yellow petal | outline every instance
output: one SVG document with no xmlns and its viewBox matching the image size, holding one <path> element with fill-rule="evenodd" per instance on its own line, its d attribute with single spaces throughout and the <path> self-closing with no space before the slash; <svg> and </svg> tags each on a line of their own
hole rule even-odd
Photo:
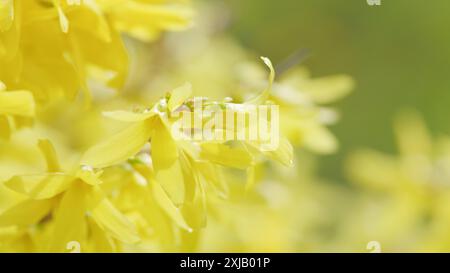
<svg viewBox="0 0 450 273">
<path fill-rule="evenodd" d="M 7 90 L 6 89 L 6 86 L 1 80 L 0 83 L 0 92 L 3 91 Z"/>
<path fill-rule="evenodd" d="M 344 75 L 335 75 L 311 80 L 306 82 L 302 84 L 302 90 L 308 94 L 314 102 L 321 104 L 325 104 L 333 102 L 342 98 L 346 96 L 351 92 L 355 85 L 354 81 L 350 76 Z"/>
<path fill-rule="evenodd" d="M 9 138 L 11 134 L 11 129 L 10 124 L 8 118 L 8 117 L 0 115 L 0 138 L 6 139 L 10 139 Z"/>
<path fill-rule="evenodd" d="M 170 167 L 166 169 L 160 170 L 156 173 L 155 178 L 165 191 L 168 195 L 175 205 L 179 205 L 183 203 L 185 195 L 185 190 L 184 179 L 180 163 L 177 159 Z"/>
<path fill-rule="evenodd" d="M 169 131 L 162 121 L 160 119 L 154 123 L 155 125 L 154 131 L 151 142 L 151 152 L 153 165 L 156 172 L 165 169 L 170 168 L 173 164 L 178 158 L 178 151 L 176 143 L 172 137 Z"/>
<path fill-rule="evenodd" d="M 197 168 L 201 174 L 206 180 L 207 181 L 213 184 L 214 186 L 218 191 L 222 197 L 226 198 L 229 194 L 229 187 L 222 170 L 220 166 L 212 164 L 208 162 L 195 162 L 195 168 Z"/>
<path fill-rule="evenodd" d="M 182 208 L 183 215 L 188 225 L 195 229 L 205 228 L 207 222 L 206 203 L 206 198 L 205 191 L 201 183 L 197 183 L 197 187 L 195 188 L 195 192 L 193 200 L 185 203 Z"/>
<path fill-rule="evenodd" d="M 119 6 L 114 4 L 114 1 L 108 0 L 102 0 L 98 2 L 104 7 L 106 11 L 114 20 L 117 29 L 124 31 L 136 38 L 148 41 L 153 39 L 158 36 L 161 31 L 166 29 L 171 30 L 178 30 L 186 28 L 191 23 L 192 11 L 183 5 L 164 5 L 149 3 L 142 3 L 145 1 L 121 1 Z"/>
<path fill-rule="evenodd" d="M 268 67 L 270 71 L 269 78 L 269 82 L 268 86 L 262 93 L 258 95 L 254 98 L 249 100 L 250 101 L 245 102 L 245 104 L 256 104 L 254 105 L 264 104 L 268 99 L 272 90 L 273 83 L 275 79 L 275 71 L 271 62 L 269 58 L 264 57 L 260 57 L 263 61 Z"/>
<path fill-rule="evenodd" d="M 155 199 L 157 201 L 159 205 L 172 220 L 180 227 L 189 231 L 192 229 L 187 225 L 187 224 L 179 209 L 174 205 L 168 196 L 159 184 L 154 181 L 152 181 L 151 186 L 152 192 Z"/>
<path fill-rule="evenodd" d="M 49 140 L 39 140 L 38 142 L 38 146 L 40 149 L 46 160 L 47 166 L 47 171 L 50 172 L 57 172 L 61 170 L 58 158 L 55 150 L 53 145 L 52 144 Z"/>
<path fill-rule="evenodd" d="M 170 112 L 174 111 L 176 109 L 184 103 L 192 94 L 192 85 L 189 83 L 185 83 L 184 85 L 173 90 L 171 94 L 170 98 L 168 102 L 168 107 Z"/>
<path fill-rule="evenodd" d="M 31 117 L 34 116 L 35 110 L 35 105 L 33 97 L 31 93 L 27 91 L 12 91 L 10 92 L 0 92 L 0 114 L 6 114 Z"/>
<path fill-rule="evenodd" d="M 12 0 L 2 0 L 4 1 L 0 1 L 0 32 L 3 32 L 8 30 L 12 25 L 14 18 L 14 1 Z"/>
<path fill-rule="evenodd" d="M 148 119 L 156 114 L 155 112 L 151 112 L 141 113 L 126 111 L 119 110 L 119 111 L 102 112 L 104 113 L 102 114 L 106 117 L 120 121 L 129 122 L 136 122 L 143 121 Z"/>
<path fill-rule="evenodd" d="M 214 163 L 234 168 L 245 169 L 254 164 L 253 159 L 249 152 L 243 148 L 239 147 L 232 147 L 225 144 L 215 143 L 205 143 L 201 145 L 201 151 L 200 155 L 202 158 Z"/>
<path fill-rule="evenodd" d="M 34 175 L 16 176 L 9 180 L 10 181 L 5 182 L 5 186 L 19 193 L 24 194 L 28 196 L 33 199 L 48 199 L 55 196 L 60 193 L 66 190 L 71 184 L 75 178 L 72 176 L 67 175 L 58 173 L 52 173 L 54 174 Z"/>
<path fill-rule="evenodd" d="M 149 121 L 143 121 L 132 125 L 124 130 L 88 150 L 84 155 L 81 161 L 81 164 L 98 168 L 105 167 L 120 163 L 128 159 L 138 153 L 149 139 L 152 131 L 151 124 Z"/>
<path fill-rule="evenodd" d="M 101 228 L 115 238 L 123 242 L 128 243 L 137 243 L 140 239 L 137 233 L 133 224 L 118 210 L 114 206 L 104 195 L 98 187 L 95 187 L 88 193 L 90 196 L 89 208 L 92 213 L 92 217 L 99 226 Z"/>
<path fill-rule="evenodd" d="M 91 235 L 90 240 L 93 245 L 94 249 L 92 250 L 95 252 L 108 253 L 115 252 L 116 250 L 116 246 L 114 241 L 113 238 L 108 235 L 93 221 L 89 221 L 89 228 Z"/>
<path fill-rule="evenodd" d="M 338 142 L 333 134 L 325 127 L 318 125 L 313 125 L 315 126 L 310 126 L 306 129 L 303 141 L 306 147 L 311 150 L 318 153 L 324 154 L 328 154 L 336 152 L 339 146 Z"/>
<path fill-rule="evenodd" d="M 286 166 L 292 166 L 293 162 L 294 151 L 293 147 L 289 141 L 285 138 L 281 138 L 280 141 L 278 148 L 274 151 L 268 152 L 269 156 L 273 159 L 281 163 Z"/>
<path fill-rule="evenodd" d="M 254 166 L 252 166 L 247 169 L 247 180 L 245 188 L 248 191 L 252 189 L 253 189 L 254 185 L 256 181 L 256 177 L 255 171 L 256 173 L 256 167 Z"/>
<path fill-rule="evenodd" d="M 25 200 L 0 214 L 0 227 L 11 226 L 15 225 L 20 226 L 26 226 L 38 223 L 38 222 L 48 214 L 52 206 L 51 200 Z"/>
<path fill-rule="evenodd" d="M 63 33 L 68 33 L 69 27 L 69 22 L 63 10 L 59 1 L 60 0 L 53 0 L 53 3 L 55 7 L 57 10 L 59 18 L 60 27 Z"/>
<path fill-rule="evenodd" d="M 402 155 L 409 156 L 426 156 L 431 155 L 432 151 L 432 138 L 427 127 L 425 122 L 421 116 L 416 112 L 412 110 L 407 110 L 400 113 L 396 118 L 394 123 L 394 127 L 398 146 Z"/>
<path fill-rule="evenodd" d="M 146 188 L 145 193 L 142 198 L 144 202 L 139 208 L 139 212 L 145 220 L 147 225 L 154 231 L 155 236 L 160 243 L 163 250 L 167 250 L 168 251 L 173 250 L 174 245 L 176 244 L 175 231 L 174 227 L 177 225 L 174 222 L 160 206 L 156 201 L 150 188 Z"/>
<path fill-rule="evenodd" d="M 100 175 L 101 177 L 102 171 L 98 172 L 93 172 L 95 171 L 88 169 L 90 168 L 85 169 L 82 167 L 79 171 L 78 169 L 76 176 L 86 183 L 93 186 L 102 184 L 102 182 L 99 178 Z"/>
<path fill-rule="evenodd" d="M 392 191 L 395 187 L 400 190 L 405 190 L 404 185 L 401 181 L 403 180 L 401 176 L 401 169 L 399 164 L 395 158 L 375 151 L 367 150 L 362 150 L 353 152 L 346 162 L 346 170 L 352 182 L 357 183 L 371 189 Z"/>
<path fill-rule="evenodd" d="M 86 192 L 81 184 L 74 184 L 64 195 L 60 202 L 59 206 L 55 215 L 53 228 L 49 246 L 49 251 L 56 252 L 61 252 L 66 251 L 67 244 L 72 241 L 79 242 L 82 248 L 86 234 L 86 214 L 85 196 Z"/>
</svg>

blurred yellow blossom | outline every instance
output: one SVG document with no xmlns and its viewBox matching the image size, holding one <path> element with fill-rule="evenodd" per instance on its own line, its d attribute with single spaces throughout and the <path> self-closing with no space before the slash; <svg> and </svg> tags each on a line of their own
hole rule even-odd
<svg viewBox="0 0 450 273">
<path fill-rule="evenodd" d="M 398 156 L 390 155 L 371 150 L 362 150 L 354 153 L 349 160 L 348 171 L 352 180 L 360 186 L 365 193 L 359 198 L 357 209 L 343 222 L 344 226 L 343 231 L 351 233 L 346 238 L 365 241 L 376 240 L 382 244 L 387 251 L 438 251 L 448 250 L 449 242 L 444 231 L 449 229 L 448 206 L 450 175 L 450 139 L 447 135 L 433 139 L 420 115 L 413 111 L 407 111 L 398 116 L 395 122 L 395 131 L 399 152 Z"/>
</svg>

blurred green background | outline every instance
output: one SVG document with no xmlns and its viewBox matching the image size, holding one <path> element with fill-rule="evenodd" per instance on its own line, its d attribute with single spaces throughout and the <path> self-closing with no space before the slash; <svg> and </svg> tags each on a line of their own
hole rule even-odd
<svg viewBox="0 0 450 273">
<path fill-rule="evenodd" d="M 395 114 L 405 107 L 417 109 L 423 114 L 432 132 L 449 134 L 450 127 L 450 0 L 382 0 L 381 6 L 369 6 L 365 0 L 229 0 L 224 2 L 231 7 L 233 16 L 231 30 L 244 46 L 260 55 L 268 56 L 276 63 L 281 61 L 298 49 L 305 48 L 310 50 L 310 55 L 305 63 L 314 76 L 342 73 L 346 73 L 354 77 L 358 86 L 349 97 L 337 104 L 342 116 L 341 121 L 332 128 L 341 143 L 341 151 L 337 154 L 321 158 L 321 175 L 334 180 L 346 181 L 342 168 L 346 156 L 354 149 L 362 147 L 371 147 L 381 151 L 392 152 L 396 150 L 392 127 L 392 121 Z"/>
</svg>

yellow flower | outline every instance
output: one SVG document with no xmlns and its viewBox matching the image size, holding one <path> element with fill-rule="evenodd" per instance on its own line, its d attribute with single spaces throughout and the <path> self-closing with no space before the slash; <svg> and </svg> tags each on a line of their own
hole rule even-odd
<svg viewBox="0 0 450 273">
<path fill-rule="evenodd" d="M 9 138 L 10 134 L 14 127 L 20 127 L 23 122 L 23 118 L 30 118 L 34 116 L 35 112 L 35 106 L 33 97 L 31 93 L 27 91 L 21 90 L 11 91 L 7 91 L 5 86 L 0 80 L 0 138 Z"/>
<path fill-rule="evenodd" d="M 338 142 L 327 126 L 336 122 L 338 118 L 338 113 L 327 105 L 348 95 L 354 86 L 354 82 L 352 78 L 346 75 L 336 75 L 312 79 L 307 69 L 301 68 L 293 68 L 281 75 L 278 81 L 274 84 L 273 89 L 269 98 L 274 103 L 280 106 L 281 131 L 295 146 L 304 147 L 314 152 L 322 154 L 334 153 L 338 148 Z M 241 79 L 247 89 L 250 86 L 260 86 L 261 71 L 252 63 L 248 63 L 242 65 L 239 71 Z"/>
<path fill-rule="evenodd" d="M 433 140 L 420 116 L 411 110 L 400 115 L 395 121 L 395 130 L 399 151 L 397 156 L 370 150 L 362 150 L 354 153 L 349 160 L 348 171 L 352 180 L 360 186 L 363 194 L 358 203 L 358 209 L 353 212 L 348 220 L 352 227 L 348 226 L 342 230 L 347 230 L 355 240 L 367 241 L 378 240 L 386 250 L 397 251 L 440 251 L 449 249 L 450 241 L 444 231 L 449 229 L 448 205 L 450 176 L 450 138 L 444 137 Z"/>
<path fill-rule="evenodd" d="M 136 38 L 146 41 L 150 41 L 158 37 L 163 31 L 167 30 L 174 31 L 183 30 L 191 24 L 192 14 L 192 10 L 187 4 L 189 0 L 146 0 L 142 1 L 136 0 L 95 0 L 103 12 L 112 19 L 114 25 L 120 32 L 124 32 Z"/>
<path fill-rule="evenodd" d="M 115 208 L 105 195 L 100 187 L 102 182 L 100 178 L 101 172 L 95 171 L 84 166 L 75 166 L 67 172 L 62 171 L 54 149 L 49 141 L 43 140 L 38 143 L 47 163 L 47 173 L 34 175 L 27 175 L 15 176 L 3 184 L 15 192 L 27 196 L 24 200 L 2 212 L 0 216 L 0 227 L 16 226 L 20 228 L 25 228 L 31 225 L 50 225 L 51 235 L 47 240 L 46 249 L 41 246 L 42 251 L 60 252 L 66 250 L 67 244 L 73 240 L 83 245 L 87 239 L 89 225 L 97 225 L 99 229 L 103 231 L 101 235 L 104 240 L 110 242 L 113 238 L 123 242 L 132 243 L 140 240 L 131 222 Z M 110 244 L 110 249 L 114 251 L 114 246 Z M 47 218 L 52 219 L 49 223 Z"/>
<path fill-rule="evenodd" d="M 191 92 L 191 85 L 187 84 L 175 90 L 150 109 L 139 112 L 117 111 L 103 113 L 107 116 L 131 124 L 126 129 L 88 150 L 83 157 L 82 164 L 97 168 L 109 167 L 126 161 L 139 153 L 135 159 L 131 159 L 132 166 L 144 177 L 160 206 L 179 227 L 187 231 L 204 227 L 205 223 L 205 215 L 206 189 L 210 188 L 221 196 L 226 196 L 228 192 L 228 187 L 223 179 L 222 166 L 247 170 L 251 170 L 256 163 L 258 155 L 265 155 L 287 165 L 291 164 L 293 151 L 288 141 L 283 141 L 277 150 L 269 152 L 260 151 L 259 142 L 245 141 L 233 145 L 225 141 L 184 140 L 174 139 L 171 126 L 178 118 L 174 117 L 174 113 L 181 110 L 193 115 L 190 106 L 195 105 L 195 100 L 202 100 L 207 108 L 212 105 L 220 105 L 224 109 L 238 109 L 245 112 L 248 105 L 265 102 L 265 97 L 270 90 L 270 87 L 259 96 L 245 104 L 235 104 L 228 102 L 215 102 L 200 98 L 189 99 Z M 270 86 L 274 76 L 270 61 L 265 60 L 271 70 Z M 139 155 L 147 157 L 143 164 L 139 159 Z M 151 143 L 149 148 L 143 150 L 147 143 Z M 182 215 L 175 208 L 180 207 Z M 206 121 L 202 120 L 201 125 Z"/>
<path fill-rule="evenodd" d="M 170 5 L 169 1 L 106 1 L 84 0 L 77 5 L 77 1 L 53 0 L 32 0 L 30 1 L 1 1 L 0 6 L 0 71 L 1 79 L 12 88 L 27 89 L 33 92 L 38 101 L 47 101 L 56 97 L 75 98 L 80 88 L 83 92 L 85 101 L 89 101 L 91 96 L 88 80 L 94 80 L 114 89 L 122 87 L 126 79 L 128 68 L 128 56 L 120 34 L 124 32 L 147 39 L 155 36 L 162 31 L 187 27 L 190 21 L 190 10 L 184 3 L 177 6 Z"/>
</svg>

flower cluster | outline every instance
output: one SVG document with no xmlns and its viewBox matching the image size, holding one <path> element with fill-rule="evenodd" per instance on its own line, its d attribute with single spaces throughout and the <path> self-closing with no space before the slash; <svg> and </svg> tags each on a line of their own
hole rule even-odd
<svg viewBox="0 0 450 273">
<path fill-rule="evenodd" d="M 313 79 L 301 68 L 295 68 L 275 80 L 275 71 L 269 59 L 262 58 L 269 71 L 269 78 L 265 69 L 232 40 L 201 28 L 161 39 L 155 48 L 151 44 L 162 32 L 183 30 L 192 24 L 192 7 L 183 0 L 39 0 L 15 1 L 0 1 L 0 251 L 41 252 L 67 252 L 75 244 L 84 252 L 240 250 L 259 251 L 264 250 L 279 251 L 296 249 L 299 239 L 293 236 L 294 230 L 310 230 L 299 218 L 310 219 L 310 226 L 322 221 L 309 207 L 320 210 L 321 206 L 311 198 L 299 200 L 298 196 L 318 192 L 304 157 L 294 156 L 294 150 L 304 148 L 321 153 L 335 152 L 338 143 L 325 127 L 337 119 L 335 111 L 323 106 L 347 94 L 354 82 L 345 75 Z M 148 56 L 153 72 L 125 88 L 129 68 Z M 250 137 L 255 107 L 273 107 L 280 111 L 257 116 L 253 120 L 276 133 L 263 138 L 260 131 Z M 112 96 L 104 96 L 111 88 L 123 91 Z M 214 136 L 205 136 L 205 128 L 214 129 Z M 300 161 L 302 167 L 288 168 Z M 229 119 L 230 111 L 239 120 Z M 298 208 L 303 213 L 291 217 Z M 278 144 L 267 149 L 267 142 Z M 234 246 L 222 244 L 225 239 Z M 306 181 L 298 184 L 294 180 Z"/>
<path fill-rule="evenodd" d="M 10 88 L 31 90 L 38 101 L 46 101 L 62 96 L 73 99 L 77 96 L 78 90 L 82 90 L 86 101 L 90 100 L 91 93 L 88 81 L 93 79 L 112 89 L 122 88 L 128 72 L 128 56 L 121 33 L 146 41 L 156 38 L 163 30 L 182 30 L 191 24 L 192 11 L 183 1 L 159 0 L 138 1 L 108 0 L 82 0 L 78 1 L 60 0 L 44 0 L 22 1 L 7 0 L 0 2 L 0 74 L 4 83 Z"/>
</svg>

